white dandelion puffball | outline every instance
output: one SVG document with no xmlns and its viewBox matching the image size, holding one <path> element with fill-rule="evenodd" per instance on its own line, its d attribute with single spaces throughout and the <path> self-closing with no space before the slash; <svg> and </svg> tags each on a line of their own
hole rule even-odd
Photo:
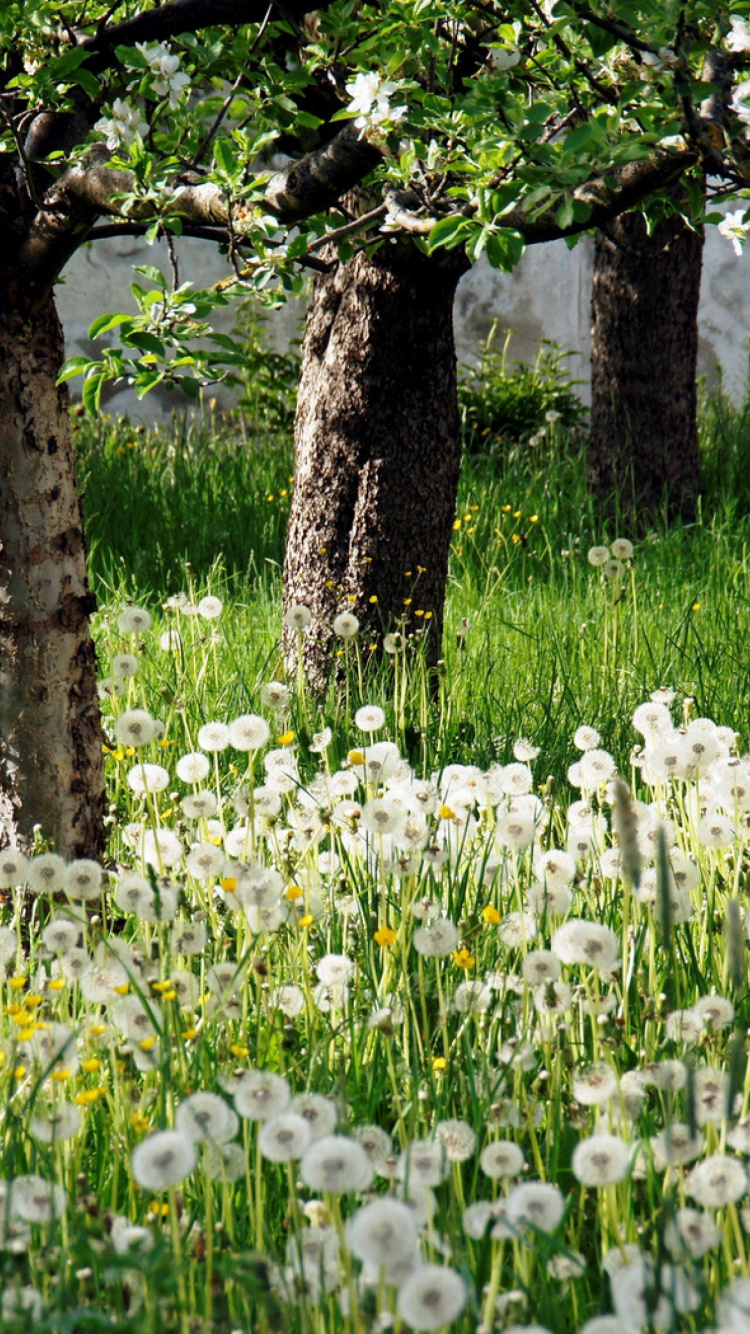
<svg viewBox="0 0 750 1334">
<path fill-rule="evenodd" d="M 350 639 L 355 637 L 359 629 L 359 620 L 352 612 L 344 611 L 335 618 L 332 624 L 333 631 L 336 636 L 345 639 Z"/>
<path fill-rule="evenodd" d="M 270 727 L 266 720 L 259 715 L 248 714 L 240 716 L 231 722 L 228 729 L 229 743 L 234 749 L 245 752 L 256 751 L 266 744 L 270 737 Z"/>
<path fill-rule="evenodd" d="M 160 765 L 147 763 L 138 763 L 131 768 L 127 775 L 127 782 L 132 791 L 138 794 L 157 793 L 165 790 L 169 786 L 170 776 L 167 770 Z"/>
<path fill-rule="evenodd" d="M 260 1153 L 267 1159 L 276 1163 L 288 1162 L 301 1158 L 311 1141 L 312 1133 L 309 1122 L 295 1112 L 283 1112 L 278 1115 L 264 1121 L 258 1136 L 258 1146 Z"/>
<path fill-rule="evenodd" d="M 312 614 L 309 608 L 302 604 L 294 603 L 289 606 L 284 614 L 283 619 L 284 624 L 289 628 L 294 630 L 301 631 L 310 625 L 312 618 Z"/>
<path fill-rule="evenodd" d="M 519 1146 L 512 1141 L 494 1141 L 485 1146 L 480 1156 L 480 1167 L 486 1176 L 496 1179 L 506 1177 L 515 1177 L 521 1172 L 525 1164 L 524 1156 Z"/>
<path fill-rule="evenodd" d="M 579 1104 L 590 1106 L 603 1105 L 618 1094 L 617 1076 L 613 1068 L 605 1062 L 595 1062 L 590 1066 L 574 1071 L 572 1081 L 573 1096 Z"/>
<path fill-rule="evenodd" d="M 614 932 L 602 924 L 578 919 L 570 919 L 555 932 L 552 941 L 552 950 L 564 964 L 587 964 L 600 970 L 610 970 L 617 961 L 619 954 L 619 942 Z"/>
<path fill-rule="evenodd" d="M 22 853 L 6 847 L 0 853 L 0 889 L 12 889 L 25 883 L 29 863 L 27 858 Z"/>
<path fill-rule="evenodd" d="M 374 1170 L 366 1151 L 356 1140 L 338 1135 L 330 1135 L 314 1141 L 305 1152 L 300 1163 L 299 1173 L 304 1185 L 317 1193 L 341 1194 L 350 1191 L 360 1191 L 368 1188 L 372 1182 Z"/>
<path fill-rule="evenodd" d="M 374 705 L 366 705 L 359 708 L 356 712 L 354 718 L 355 726 L 360 730 L 366 733 L 374 732 L 382 728 L 385 723 L 385 713 L 381 707 Z"/>
<path fill-rule="evenodd" d="M 63 1186 L 50 1182 L 34 1174 L 16 1176 L 11 1183 L 10 1213 L 28 1223 L 47 1223 L 62 1216 L 67 1206 L 67 1197 Z"/>
<path fill-rule="evenodd" d="M 119 716 L 114 725 L 114 734 L 117 741 L 120 745 L 137 747 L 145 745 L 156 739 L 159 728 L 157 721 L 146 709 L 134 709 L 125 712 Z"/>
<path fill-rule="evenodd" d="M 349 1248 L 358 1259 L 381 1266 L 390 1265 L 417 1251 L 418 1229 L 414 1212 L 407 1204 L 392 1198 L 380 1198 L 366 1205 L 349 1220 L 346 1231 Z"/>
<path fill-rule="evenodd" d="M 279 1115 L 287 1109 L 291 1096 L 290 1088 L 288 1082 L 283 1076 L 267 1071 L 252 1069 L 244 1072 L 234 1093 L 235 1107 L 242 1118 L 249 1120 L 268 1120 Z"/>
<path fill-rule="evenodd" d="M 686 1194 L 705 1207 L 718 1208 L 737 1202 L 746 1193 L 748 1186 L 746 1170 L 740 1160 L 720 1153 L 708 1157 L 694 1167 L 688 1175 L 685 1185 Z"/>
<path fill-rule="evenodd" d="M 181 841 L 175 831 L 165 827 L 157 829 L 147 829 L 143 834 L 140 851 L 143 859 L 146 863 L 157 868 L 175 866 L 181 861 L 184 854 L 184 849 Z"/>
<path fill-rule="evenodd" d="M 117 678 L 128 678 L 137 675 L 140 668 L 140 662 L 136 655 L 125 653 L 114 655 L 112 662 L 112 668 L 113 676 Z"/>
<path fill-rule="evenodd" d="M 28 1129 L 33 1138 L 48 1144 L 58 1144 L 73 1138 L 79 1131 L 81 1123 L 80 1107 L 70 1103 L 62 1103 L 47 1111 L 38 1113 L 30 1118 Z"/>
<path fill-rule="evenodd" d="M 200 1090 L 187 1097 L 178 1107 L 175 1116 L 175 1129 L 195 1142 L 223 1143 L 233 1138 L 239 1127 L 238 1116 L 220 1096 L 209 1092 Z"/>
<path fill-rule="evenodd" d="M 131 1170 L 136 1183 L 145 1189 L 160 1191 L 178 1184 L 194 1171 L 197 1161 L 197 1153 L 193 1140 L 184 1133 L 176 1130 L 156 1131 L 135 1147 L 131 1155 Z"/>
<path fill-rule="evenodd" d="M 587 553 L 587 557 L 588 563 L 595 567 L 600 567 L 605 565 L 610 557 L 610 551 L 608 547 L 604 546 L 592 546 Z"/>
<path fill-rule="evenodd" d="M 67 866 L 64 889 L 67 896 L 70 900 L 84 902 L 91 902 L 100 898 L 102 890 L 103 869 L 98 863 L 90 859 L 75 859 Z"/>
<path fill-rule="evenodd" d="M 630 1165 L 631 1150 L 628 1145 L 614 1135 L 604 1134 L 597 1134 L 579 1142 L 574 1151 L 572 1161 L 572 1169 L 575 1176 L 586 1187 L 603 1187 L 621 1181 L 627 1176 Z"/>
<path fill-rule="evenodd" d="M 123 609 L 118 617 L 117 626 L 121 633 L 126 634 L 131 633 L 140 634 L 145 633 L 151 628 L 152 618 L 149 612 L 140 607 L 130 606 Z"/>
<path fill-rule="evenodd" d="M 303 1118 L 309 1126 L 312 1139 L 319 1139 L 334 1132 L 338 1119 L 338 1110 L 334 1099 L 312 1092 L 295 1095 L 290 1102 L 290 1111 Z"/>
<path fill-rule="evenodd" d="M 393 1146 L 391 1136 L 379 1126 L 366 1124 L 354 1128 L 353 1137 L 362 1147 L 376 1170 L 387 1160 L 391 1158 Z"/>
<path fill-rule="evenodd" d="M 226 724 L 216 721 L 209 721 L 199 729 L 197 739 L 199 747 L 203 750 L 211 753 L 222 752 L 229 744 L 229 729 Z"/>
<path fill-rule="evenodd" d="M 65 861 L 59 855 L 52 853 L 45 853 L 32 858 L 28 866 L 27 873 L 27 882 L 30 893 L 56 893 L 64 888 L 67 869 Z"/>
<path fill-rule="evenodd" d="M 517 1227 L 530 1226 L 546 1233 L 554 1232 L 563 1217 L 565 1206 L 564 1198 L 559 1188 L 551 1184 L 533 1181 L 520 1184 L 513 1189 L 508 1197 L 507 1206 L 507 1217 L 509 1222 Z"/>
<path fill-rule="evenodd" d="M 354 971 L 354 962 L 345 955 L 333 954 L 327 954 L 318 961 L 315 969 L 319 982 L 325 986 L 330 986 L 343 984 L 349 981 Z"/>
<path fill-rule="evenodd" d="M 63 954 L 76 946 L 81 934 L 81 928 L 79 924 L 64 918 L 57 918 L 50 921 L 44 929 L 41 936 L 41 941 L 43 945 L 50 953 Z M 12 938 L 12 954 L 16 953 L 16 940 Z"/>
<path fill-rule="evenodd" d="M 199 752 L 183 755 L 178 761 L 176 767 L 177 776 L 185 783 L 200 783 L 208 776 L 211 766 L 207 756 Z"/>
<path fill-rule="evenodd" d="M 204 1160 L 204 1164 L 210 1178 L 228 1183 L 236 1181 L 245 1176 L 247 1168 L 246 1155 L 241 1145 L 236 1143 L 224 1143 L 224 1144 L 208 1146 Z"/>
<path fill-rule="evenodd" d="M 412 1142 L 399 1156 L 397 1168 L 397 1177 L 407 1183 L 410 1190 L 436 1186 L 442 1183 L 450 1173 L 450 1163 L 444 1145 L 436 1140 L 420 1139 Z"/>
<path fill-rule="evenodd" d="M 433 1331 L 448 1326 L 460 1316 L 467 1302 L 468 1294 L 464 1281 L 455 1270 L 436 1264 L 423 1264 L 399 1288 L 397 1304 L 398 1314 L 408 1327 L 417 1331 Z"/>
<path fill-rule="evenodd" d="M 425 927 L 416 928 L 413 937 L 413 944 L 418 953 L 426 957 L 445 957 L 456 949 L 458 942 L 458 931 L 453 922 L 446 918 L 441 918 L 434 921 Z"/>
<path fill-rule="evenodd" d="M 465 1120 L 450 1118 L 438 1122 L 435 1128 L 436 1140 L 441 1144 L 448 1159 L 453 1162 L 463 1162 L 473 1155 L 476 1144 L 477 1134 Z"/>
<path fill-rule="evenodd" d="M 210 621 L 217 619 L 221 616 L 223 609 L 223 604 L 218 597 L 207 595 L 197 604 L 197 612 L 203 618 Z"/>
<path fill-rule="evenodd" d="M 292 694 L 290 687 L 280 681 L 272 681 L 262 685 L 260 693 L 261 704 L 265 707 L 275 710 L 282 710 L 288 707 L 291 702 Z"/>
</svg>

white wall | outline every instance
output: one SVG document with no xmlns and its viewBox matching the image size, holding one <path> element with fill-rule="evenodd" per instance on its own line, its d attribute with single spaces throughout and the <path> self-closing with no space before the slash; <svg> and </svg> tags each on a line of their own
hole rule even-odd
<svg viewBox="0 0 750 1334">
<path fill-rule="evenodd" d="M 529 248 L 514 274 L 502 274 L 480 262 L 460 283 L 454 312 L 459 359 L 468 360 L 498 320 L 497 342 L 501 347 L 506 330 L 512 329 L 509 361 L 533 361 L 541 339 L 553 340 L 576 354 L 567 361 L 573 376 L 587 382 L 590 370 L 590 302 L 593 242 L 586 237 L 570 252 L 563 241 Z M 750 253 L 737 258 L 730 244 L 711 226 L 706 241 L 699 322 L 699 371 L 715 386 L 718 364 L 723 368 L 725 387 L 736 397 L 742 393 L 747 377 L 750 327 Z M 81 248 L 69 265 L 57 295 L 70 356 L 96 347 L 87 341 L 87 329 L 97 314 L 132 307 L 129 288 L 131 263 L 153 263 L 167 271 L 167 257 L 163 243 L 148 247 L 137 238 L 100 241 Z M 198 287 L 208 285 L 229 273 L 228 264 L 210 243 L 186 239 L 177 243 L 182 281 L 190 277 Z M 112 412 L 129 411 L 133 418 L 148 421 L 186 405 L 177 394 L 157 390 L 139 404 L 129 390 L 109 392 L 105 407 Z M 281 348 L 296 332 L 303 310 L 301 303 L 293 303 L 272 317 L 273 342 Z M 231 329 L 235 315 L 231 305 L 223 315 L 222 328 Z M 587 399 L 587 386 L 578 391 Z"/>
</svg>

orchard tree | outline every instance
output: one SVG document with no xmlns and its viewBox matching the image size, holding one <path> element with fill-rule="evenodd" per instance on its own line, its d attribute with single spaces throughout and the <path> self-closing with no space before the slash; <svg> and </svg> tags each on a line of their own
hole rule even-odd
<svg viewBox="0 0 750 1334">
<path fill-rule="evenodd" d="M 702 225 L 706 174 L 727 193 L 743 191 L 746 175 L 745 104 L 733 72 L 750 48 L 746 0 L 728 10 L 710 0 L 674 6 L 661 0 L 507 0 L 326 0 L 310 11 L 301 0 L 123 0 L 6 1 L 0 12 L 0 369 L 2 428 L 0 511 L 0 817 L 4 838 L 27 843 L 37 822 L 67 854 L 100 853 L 103 845 L 101 743 L 89 625 L 90 606 L 53 287 L 77 246 L 117 232 L 167 238 L 173 256 L 179 235 L 197 236 L 227 249 L 235 276 L 206 293 L 180 280 L 176 258 L 168 275 L 144 265 L 134 288 L 140 313 L 101 316 L 91 330 L 109 342 L 98 361 L 70 365 L 64 375 L 83 373 L 83 402 L 95 413 L 105 377 L 125 377 L 140 394 L 165 381 L 195 396 L 201 383 L 228 376 L 239 355 L 229 339 L 209 333 L 212 308 L 252 289 L 272 303 L 297 288 L 306 268 L 318 274 L 307 327 L 296 436 L 297 462 L 286 571 L 288 607 L 303 602 L 314 614 L 306 639 L 310 671 L 320 670 L 335 614 L 351 609 L 370 635 L 404 621 L 438 644 L 460 456 L 450 301 L 459 275 L 484 252 L 493 266 L 512 268 L 526 245 L 582 234 L 638 206 L 684 213 L 692 227 Z M 722 75 L 707 85 L 701 74 L 712 57 Z"/>
</svg>

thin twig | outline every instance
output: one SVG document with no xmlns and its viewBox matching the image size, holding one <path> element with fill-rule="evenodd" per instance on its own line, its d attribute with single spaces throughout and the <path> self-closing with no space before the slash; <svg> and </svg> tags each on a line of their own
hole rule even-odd
<svg viewBox="0 0 750 1334">
<path fill-rule="evenodd" d="M 377 219 L 384 216 L 388 211 L 388 206 L 385 202 L 371 211 L 336 229 L 326 233 L 311 244 L 305 253 L 308 256 L 330 243 L 334 243 L 340 239 L 364 229 Z"/>
</svg>

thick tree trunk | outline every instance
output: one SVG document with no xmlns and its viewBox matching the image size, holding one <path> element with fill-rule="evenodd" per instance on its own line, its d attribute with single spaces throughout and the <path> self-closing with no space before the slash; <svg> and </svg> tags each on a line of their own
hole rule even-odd
<svg viewBox="0 0 750 1334">
<path fill-rule="evenodd" d="M 7 275 L 0 301 L 0 844 L 29 847 L 36 824 L 64 856 L 101 856 L 104 849 L 104 795 L 102 737 L 96 688 L 96 663 L 88 622 L 93 603 L 87 580 L 80 508 L 70 439 L 67 390 L 55 385 L 63 357 L 62 333 L 51 295 L 30 311 L 12 276 Z"/>
<path fill-rule="evenodd" d="M 605 507 L 613 508 L 615 492 L 621 513 L 639 517 L 646 522 L 665 510 L 669 517 L 689 519 L 693 516 L 699 481 L 696 414 L 697 322 L 703 240 L 677 217 L 660 221 L 649 238 L 642 214 L 630 213 L 617 219 L 596 236 L 593 296 L 591 436 L 589 458 L 589 483 L 595 495 Z"/>
<path fill-rule="evenodd" d="M 432 660 L 437 657 L 442 631 L 448 556 L 455 510 L 461 453 L 452 308 L 461 262 L 450 268 L 427 259 L 409 245 L 385 245 L 372 259 L 360 252 L 350 262 L 317 279 L 307 322 L 295 429 L 296 469 L 285 566 L 285 604 L 306 604 L 314 618 L 305 635 L 305 664 L 311 686 L 319 690 L 325 679 L 334 617 L 348 609 L 359 618 L 365 644 L 381 643 L 386 631 L 424 632 Z M 297 636 L 286 631 L 287 659 L 294 660 Z"/>
</svg>

